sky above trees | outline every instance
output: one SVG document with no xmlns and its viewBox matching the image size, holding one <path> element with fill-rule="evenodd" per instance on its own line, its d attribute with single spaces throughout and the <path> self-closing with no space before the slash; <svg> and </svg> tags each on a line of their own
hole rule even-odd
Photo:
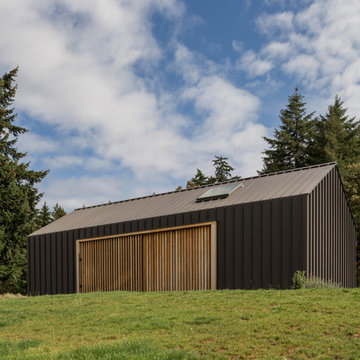
<svg viewBox="0 0 360 360">
<path fill-rule="evenodd" d="M 25 1 L 14 0 L 0 2 L 0 74 L 19 65 L 18 90 L 15 104 L 18 115 L 18 124 L 30 130 L 19 138 L 19 149 L 27 151 L 33 168 L 52 170 L 39 187 L 45 194 L 43 199 L 51 208 L 57 202 L 68 210 L 78 207 L 170 190 L 182 185 L 195 174 L 197 167 L 211 174 L 214 155 L 226 156 L 236 170 L 233 175 L 250 176 L 262 168 L 261 153 L 266 146 L 261 136 L 272 136 L 273 128 L 279 125 L 279 112 L 296 86 L 305 97 L 308 112 L 325 113 L 336 93 L 343 99 L 350 115 L 360 115 L 360 61 L 360 2 L 353 0 L 341 1 L 329 0 L 269 1 L 142 0 L 132 1 L 98 0 Z"/>
</svg>

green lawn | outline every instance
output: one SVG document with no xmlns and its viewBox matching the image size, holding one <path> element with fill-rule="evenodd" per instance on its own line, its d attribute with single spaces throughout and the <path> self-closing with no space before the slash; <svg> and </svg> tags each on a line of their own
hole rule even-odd
<svg viewBox="0 0 360 360">
<path fill-rule="evenodd" d="M 338 289 L 231 291 L 211 291 L 160 293 L 132 293 L 120 292 L 14 298 L 0 298 L 0 359 L 46 359 L 50 358 L 69 359 L 269 359 L 360 359 L 360 289 Z"/>
</svg>

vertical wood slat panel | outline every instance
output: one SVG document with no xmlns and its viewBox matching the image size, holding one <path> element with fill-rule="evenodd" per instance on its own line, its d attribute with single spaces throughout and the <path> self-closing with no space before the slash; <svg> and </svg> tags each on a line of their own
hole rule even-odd
<svg viewBox="0 0 360 360">
<path fill-rule="evenodd" d="M 106 291 L 122 290 L 129 291 L 166 291 L 211 289 L 211 224 L 207 225 L 131 235 L 119 236 L 103 239 L 99 239 L 79 242 L 79 292 Z"/>
</svg>

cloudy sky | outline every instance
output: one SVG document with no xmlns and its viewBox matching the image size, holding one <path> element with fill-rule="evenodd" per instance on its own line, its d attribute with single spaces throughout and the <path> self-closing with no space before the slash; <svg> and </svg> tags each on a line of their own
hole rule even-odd
<svg viewBox="0 0 360 360">
<path fill-rule="evenodd" d="M 0 0 L 0 74 L 19 65 L 18 90 L 15 105 L 19 123 L 30 131 L 19 139 L 18 147 L 27 152 L 33 169 L 51 169 L 49 174 L 40 187 L 49 206 L 58 202 L 68 210 L 78 207 L 172 190 L 194 175 L 198 167 L 208 174 L 212 171 L 211 159 L 216 155 L 228 156 L 238 175 L 244 177 L 253 175 L 262 167 L 261 154 L 265 146 L 261 136 L 269 136 L 278 124 L 278 111 L 286 105 L 288 96 L 297 85 L 304 95 L 308 110 L 323 114 L 335 95 L 339 93 L 352 115 L 360 115 L 360 2 L 356 0 L 283 0 L 185 0 L 54 0 Z"/>
</svg>

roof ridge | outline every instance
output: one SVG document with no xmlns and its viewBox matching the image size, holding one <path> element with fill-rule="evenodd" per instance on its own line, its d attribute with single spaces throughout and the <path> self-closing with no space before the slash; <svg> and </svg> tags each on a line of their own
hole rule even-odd
<svg viewBox="0 0 360 360">
<path fill-rule="evenodd" d="M 252 179 L 272 176 L 282 174 L 284 173 L 295 172 L 315 168 L 324 167 L 326 166 L 337 165 L 336 161 L 331 162 L 303 167 L 299 168 L 284 170 L 276 172 L 265 174 L 244 178 L 237 179 L 224 181 L 225 182 L 220 182 L 199 186 L 166 192 L 144 196 L 122 200 L 100 204 L 84 207 L 74 209 L 74 211 L 79 211 L 91 208 L 106 206 L 127 202 L 143 199 L 149 198 L 175 193 L 190 191 L 202 188 L 212 187 L 226 184 L 239 182 Z"/>
</svg>

